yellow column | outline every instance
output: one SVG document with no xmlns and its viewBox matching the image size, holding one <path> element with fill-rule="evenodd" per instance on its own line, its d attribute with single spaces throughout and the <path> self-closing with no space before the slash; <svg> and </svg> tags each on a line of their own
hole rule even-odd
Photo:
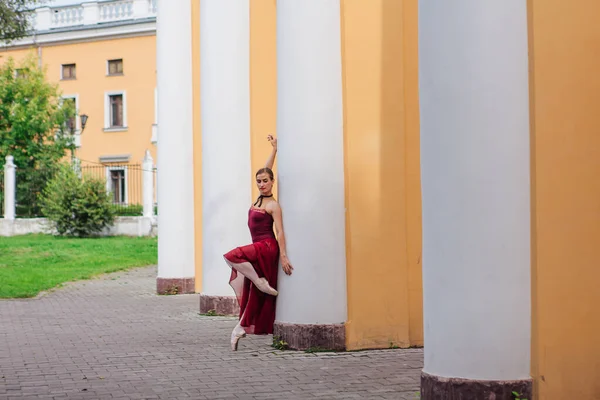
<svg viewBox="0 0 600 400">
<path fill-rule="evenodd" d="M 532 376 L 535 380 L 534 392 L 537 399 L 547 400 L 564 399 L 597 399 L 600 393 L 598 379 L 600 375 L 598 332 L 600 328 L 600 291 L 597 286 L 600 281 L 600 206 L 600 181 L 598 177 L 600 169 L 600 116 L 600 76 L 597 72 L 600 61 L 597 45 L 600 41 L 600 3 L 592 0 L 572 2 L 529 0 L 531 126 L 532 132 L 532 256 Z"/>
<path fill-rule="evenodd" d="M 195 292 L 200 293 L 202 290 L 203 277 L 202 270 L 202 148 L 201 125 L 200 117 L 201 113 L 200 84 L 200 0 L 191 0 L 192 36 L 192 80 L 193 102 L 193 144 L 194 160 L 193 164 L 194 174 L 194 226 L 195 236 L 194 240 L 195 250 Z"/>
<path fill-rule="evenodd" d="M 403 42 L 404 90 L 404 102 L 406 165 L 405 175 L 406 183 L 406 228 L 408 275 L 409 309 L 409 339 L 411 346 L 423 346 L 423 301 L 421 261 L 422 257 L 421 196 L 420 165 L 420 141 L 418 63 L 418 0 L 404 0 L 403 5 Z"/>
<path fill-rule="evenodd" d="M 276 134 L 277 92 L 277 64 L 276 41 L 276 0 L 250 0 L 250 90 L 251 146 L 251 161 L 252 165 L 251 172 L 252 198 L 256 199 L 259 194 L 254 181 L 254 175 L 258 169 L 262 168 L 271 151 L 271 147 L 266 138 L 268 134 Z"/>
<path fill-rule="evenodd" d="M 417 1 L 375 0 L 367 2 L 359 0 L 342 0 L 342 41 L 343 51 L 346 185 L 348 318 L 346 326 L 346 344 L 348 349 L 369 348 L 405 347 L 422 344 L 422 314 L 420 260 L 420 220 L 418 75 L 416 24 Z"/>
</svg>

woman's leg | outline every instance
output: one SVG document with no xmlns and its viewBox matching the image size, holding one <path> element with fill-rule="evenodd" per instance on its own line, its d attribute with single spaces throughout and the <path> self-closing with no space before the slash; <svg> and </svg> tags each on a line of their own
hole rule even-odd
<svg viewBox="0 0 600 400">
<path fill-rule="evenodd" d="M 259 290 L 270 295 L 277 296 L 278 294 L 277 290 L 271 287 L 266 279 L 267 278 L 260 278 L 256 272 L 254 268 L 250 262 L 235 263 L 227 259 L 225 256 L 224 258 L 227 264 L 250 280 Z"/>
<path fill-rule="evenodd" d="M 236 351 L 238 346 L 239 339 L 245 337 L 247 332 L 245 330 L 241 325 L 239 321 L 238 323 L 234 328 L 231 334 L 231 347 L 233 351 Z M 241 322 L 241 317 L 240 320 Z"/>
<path fill-rule="evenodd" d="M 235 263 L 224 257 L 227 264 L 233 269 L 254 283 L 258 289 L 262 283 L 262 282 L 251 263 L 249 262 L 243 262 Z M 239 342 L 240 339 L 246 336 L 246 329 L 240 324 L 244 319 L 247 309 L 246 308 L 231 333 L 231 338 L 230 342 L 232 351 L 237 351 Z M 240 257 L 229 256 L 232 258 L 241 261 Z M 269 286 L 267 281 L 267 286 Z"/>
</svg>

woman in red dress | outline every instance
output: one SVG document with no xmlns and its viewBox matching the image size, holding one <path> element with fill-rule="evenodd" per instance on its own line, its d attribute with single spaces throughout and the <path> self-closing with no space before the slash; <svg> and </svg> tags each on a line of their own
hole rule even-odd
<svg viewBox="0 0 600 400">
<path fill-rule="evenodd" d="M 293 269 L 286 254 L 285 239 L 282 222 L 282 212 L 278 203 L 273 197 L 272 190 L 274 182 L 274 176 L 272 170 L 277 150 L 277 139 L 269 134 L 268 139 L 273 148 L 272 152 L 264 167 L 256 173 L 256 181 L 260 194 L 258 198 L 248 211 L 248 223 L 253 243 L 232 250 L 224 255 L 225 260 L 231 268 L 230 284 L 234 290 L 240 308 L 239 321 L 231 334 L 231 346 L 233 351 L 237 350 L 239 339 L 249 334 L 272 334 L 274 321 L 277 290 L 278 263 L 281 262 L 283 271 L 290 276 Z M 277 235 L 277 239 L 273 230 L 273 224 Z"/>
</svg>

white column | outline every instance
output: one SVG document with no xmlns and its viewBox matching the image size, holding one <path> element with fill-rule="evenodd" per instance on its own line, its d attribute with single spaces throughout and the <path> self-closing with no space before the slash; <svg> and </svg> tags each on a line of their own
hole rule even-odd
<svg viewBox="0 0 600 400">
<path fill-rule="evenodd" d="M 279 293 L 276 321 L 297 324 L 320 324 L 345 323 L 347 316 L 346 295 L 343 125 L 340 17 L 340 0 L 286 0 L 277 2 L 277 34 L 278 80 L 277 131 L 279 139 L 278 171 L 280 200 L 283 213 L 288 255 L 295 269 L 291 277 L 279 272 Z"/>
<path fill-rule="evenodd" d="M 203 211 L 203 295 L 232 296 L 233 292 L 228 283 L 230 271 L 223 259 L 223 254 L 235 247 L 251 243 L 251 238 L 247 227 L 248 210 L 251 204 L 250 135 L 249 41 L 249 0 L 220 0 L 216 1 L 200 1 L 201 90 Z"/>
<path fill-rule="evenodd" d="M 51 26 L 51 9 L 48 7 L 40 7 L 35 10 L 36 14 L 36 24 L 35 29 L 38 31 L 42 31 L 49 30 Z"/>
<path fill-rule="evenodd" d="M 100 20 L 100 10 L 98 2 L 91 2 L 82 4 L 83 10 L 83 24 L 86 25 L 97 24 Z"/>
<path fill-rule="evenodd" d="M 16 191 L 16 167 L 13 161 L 14 160 L 13 156 L 6 156 L 6 162 L 4 168 L 4 218 L 7 220 L 14 220 L 16 213 L 15 205 Z"/>
<path fill-rule="evenodd" d="M 528 43 L 526 2 L 519 0 L 451 0 L 419 1 L 421 148 L 423 217 L 423 260 L 425 373 L 438 376 L 485 380 L 516 380 L 528 378 L 530 369 L 530 227 Z"/>
<path fill-rule="evenodd" d="M 143 186 L 143 216 L 149 218 L 153 216 L 154 182 L 153 159 L 149 150 L 146 150 L 145 156 L 143 160 L 142 166 Z"/>
<path fill-rule="evenodd" d="M 157 28 L 157 81 L 159 97 L 158 102 L 158 135 L 160 135 L 160 144 L 157 148 L 158 154 L 158 179 L 160 183 L 158 194 L 159 213 L 158 278 L 189 278 L 195 276 L 194 245 L 193 145 L 191 67 L 191 5 L 189 1 L 175 1 L 159 0 L 158 5 Z"/>
</svg>

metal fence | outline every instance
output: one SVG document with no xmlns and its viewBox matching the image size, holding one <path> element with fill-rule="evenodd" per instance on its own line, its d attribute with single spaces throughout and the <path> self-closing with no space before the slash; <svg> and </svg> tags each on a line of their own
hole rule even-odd
<svg viewBox="0 0 600 400">
<path fill-rule="evenodd" d="M 52 169 L 17 168 L 15 176 L 16 184 L 15 212 L 17 218 L 32 218 L 44 216 L 41 209 L 41 199 L 43 191 L 48 181 L 52 179 L 55 171 Z"/>
<path fill-rule="evenodd" d="M 95 178 L 105 183 L 107 191 L 111 198 L 115 214 L 119 216 L 141 216 L 143 212 L 143 168 L 141 164 L 93 164 L 89 165 L 82 165 L 80 169 L 82 179 Z M 40 200 L 46 185 L 52 178 L 55 172 L 53 168 L 45 169 L 17 168 L 15 176 L 16 184 L 15 208 L 17 218 L 28 218 L 43 217 Z M 4 170 L 0 167 L 0 218 L 4 217 Z M 152 171 L 154 187 L 153 199 L 155 215 L 157 207 L 156 168 L 152 167 Z"/>
<path fill-rule="evenodd" d="M 143 173 L 142 165 L 138 164 L 114 164 L 104 165 L 98 164 L 96 165 L 85 165 L 81 167 L 81 171 L 83 179 L 87 177 L 103 180 L 106 184 L 106 188 L 110 195 L 116 215 L 127 216 L 140 216 L 143 212 Z"/>
</svg>

